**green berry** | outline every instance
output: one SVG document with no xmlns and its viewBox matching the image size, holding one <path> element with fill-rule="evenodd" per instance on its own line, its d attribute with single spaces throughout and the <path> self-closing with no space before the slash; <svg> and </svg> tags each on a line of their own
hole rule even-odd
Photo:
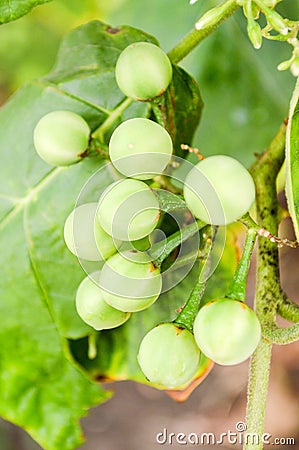
<svg viewBox="0 0 299 450">
<path fill-rule="evenodd" d="M 99 272 L 95 272 L 82 281 L 78 288 L 76 296 L 76 304 L 77 312 L 84 322 L 96 329 L 96 330 L 109 329 L 117 327 L 121 325 L 128 320 L 131 315 L 130 313 L 120 311 L 112 307 L 105 302 L 103 298 L 102 291 L 99 286 L 97 286 L 93 280 L 99 278 Z"/>
<path fill-rule="evenodd" d="M 171 159 L 173 147 L 171 138 L 167 131 L 160 125 L 148 119 L 142 118 L 134 118 L 124 122 L 116 128 L 111 137 L 109 145 L 109 153 L 111 161 L 118 171 L 124 175 L 142 180 L 152 178 L 156 175 L 162 173 Z"/>
<path fill-rule="evenodd" d="M 231 223 L 243 216 L 250 208 L 255 198 L 255 186 L 252 177 L 243 165 L 235 159 L 227 156 L 218 155 L 206 158 L 191 169 L 186 178 L 184 188 L 184 196 L 187 204 L 194 216 L 207 223 L 215 225 L 223 225 Z"/>
<path fill-rule="evenodd" d="M 200 351 L 197 346 L 191 332 L 186 329 L 183 329 L 172 323 L 164 323 L 153 328 L 143 339 L 140 346 L 138 356 L 138 361 L 143 373 L 149 381 L 167 388 L 176 388 L 190 382 L 199 369 L 200 357 Z"/>
<path fill-rule="evenodd" d="M 159 218 L 159 203 L 157 198 L 151 189 L 142 181 L 131 179 L 123 179 L 112 183 L 103 193 L 100 199 L 99 203 L 97 216 L 99 223 L 105 231 L 116 239 L 125 241 L 134 240 L 138 240 L 150 234 L 157 225 Z"/>
<path fill-rule="evenodd" d="M 242 362 L 252 355 L 256 348 L 261 338 L 261 329 L 259 321 L 253 310 L 244 303 L 240 301 L 223 298 L 210 302 L 201 308 L 195 320 L 193 329 L 195 339 L 197 344 L 204 354 L 217 363 L 223 365 L 234 365 Z"/>
<path fill-rule="evenodd" d="M 90 130 L 88 125 L 82 117 L 70 111 L 60 110 L 51 112 L 42 117 L 37 124 L 34 130 L 34 144 L 37 152 L 42 159 L 49 164 L 56 166 L 64 166 L 72 164 L 79 161 L 83 152 L 87 149 L 89 140 Z"/>
<path fill-rule="evenodd" d="M 99 284 L 103 290 L 103 297 L 108 304 L 122 311 L 136 312 L 147 308 L 155 302 L 159 296 L 162 288 L 162 278 L 159 270 L 153 264 L 150 259 L 146 254 L 135 251 L 127 251 L 122 254 L 118 253 L 109 258 L 104 265 L 101 271 L 100 280 Z"/>
<path fill-rule="evenodd" d="M 64 227 L 64 237 L 66 245 L 71 252 L 79 258 L 91 261 L 98 261 L 104 259 L 106 259 L 117 251 L 117 249 L 120 245 L 119 241 L 115 240 L 102 229 L 97 220 L 95 221 L 98 204 L 95 202 L 81 205 L 71 212 L 66 221 Z"/>
<path fill-rule="evenodd" d="M 169 59 L 160 47 L 147 42 L 138 42 L 130 45 L 121 52 L 116 65 L 116 80 L 121 91 L 126 95 L 135 99 L 144 101 L 152 99 L 162 94 L 166 90 L 172 79 L 172 67 Z"/>
</svg>

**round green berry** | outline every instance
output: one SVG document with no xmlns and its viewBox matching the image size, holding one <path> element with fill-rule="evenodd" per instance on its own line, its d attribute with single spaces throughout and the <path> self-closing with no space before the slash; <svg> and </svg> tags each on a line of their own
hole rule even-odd
<svg viewBox="0 0 299 450">
<path fill-rule="evenodd" d="M 99 283 L 103 291 L 103 297 L 109 305 L 122 311 L 136 312 L 146 309 L 156 301 L 160 294 L 162 287 L 162 277 L 159 269 L 155 267 L 148 256 L 144 253 L 138 252 L 133 250 L 122 253 L 117 253 L 107 260 L 102 269 Z"/>
<path fill-rule="evenodd" d="M 37 124 L 34 130 L 34 145 L 39 156 L 47 163 L 56 166 L 64 166 L 72 164 L 79 161 L 83 152 L 87 149 L 89 140 L 90 130 L 88 125 L 84 119 L 77 114 L 70 111 L 61 110 L 51 112 L 42 117 Z"/>
<path fill-rule="evenodd" d="M 157 198 L 151 189 L 142 181 L 131 179 L 123 179 L 112 183 L 103 193 L 99 201 L 97 216 L 99 223 L 105 231 L 116 239 L 125 241 L 138 240 L 150 234 L 156 226 L 158 222 L 160 213 L 159 210 L 159 203 Z"/>
<path fill-rule="evenodd" d="M 144 101 L 152 99 L 164 93 L 170 83 L 172 78 L 172 67 L 169 58 L 161 48 L 153 44 L 146 42 L 137 42 L 130 45 L 121 52 L 116 65 L 116 80 L 121 91 L 126 95 L 135 99 Z"/>
<path fill-rule="evenodd" d="M 134 118 L 124 122 L 116 128 L 111 137 L 109 145 L 109 153 L 111 161 L 118 171 L 124 175 L 142 180 L 152 178 L 156 175 L 162 173 L 171 159 L 173 147 L 171 138 L 167 131 L 157 123 L 145 118 Z"/>
<path fill-rule="evenodd" d="M 130 313 L 120 311 L 110 306 L 104 301 L 101 288 L 92 280 L 99 278 L 99 272 L 95 272 L 84 279 L 79 286 L 76 295 L 76 304 L 77 312 L 84 322 L 96 329 L 96 330 L 109 329 L 117 327 L 121 325 L 128 320 L 131 315 Z"/>
<path fill-rule="evenodd" d="M 104 259 L 106 259 L 117 251 L 117 249 L 120 245 L 120 241 L 115 240 L 102 229 L 99 223 L 95 219 L 98 206 L 98 203 L 94 202 L 81 205 L 71 212 L 66 221 L 64 227 L 64 239 L 67 246 L 70 251 L 79 258 L 91 261 L 98 261 Z"/>
<path fill-rule="evenodd" d="M 152 329 L 143 339 L 140 346 L 138 356 L 138 361 L 142 371 L 149 381 L 167 388 L 175 388 L 190 382 L 199 369 L 200 359 L 200 351 L 196 344 L 192 333 L 186 329 L 183 329 L 172 323 L 164 323 Z"/>
<path fill-rule="evenodd" d="M 261 327 L 258 319 L 254 311 L 243 302 L 224 298 L 210 302 L 201 308 L 194 322 L 194 336 L 197 344 L 204 354 L 217 363 L 223 365 L 234 365 L 242 362 L 252 355 L 256 348 L 261 338 Z"/>
<path fill-rule="evenodd" d="M 237 220 L 245 214 L 250 208 L 255 198 L 255 186 L 252 177 L 243 165 L 235 159 L 224 155 L 218 155 L 206 158 L 191 169 L 186 178 L 184 188 L 184 196 L 187 204 L 194 216 L 207 223 L 215 225 L 225 225 Z"/>
</svg>

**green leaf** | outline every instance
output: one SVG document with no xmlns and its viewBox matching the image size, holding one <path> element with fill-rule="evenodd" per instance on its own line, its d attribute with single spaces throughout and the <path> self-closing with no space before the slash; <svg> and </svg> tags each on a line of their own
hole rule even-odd
<svg viewBox="0 0 299 450">
<path fill-rule="evenodd" d="M 290 104 L 290 109 L 286 137 L 286 193 L 290 215 L 292 219 L 297 240 L 299 240 L 299 181 L 298 177 L 299 169 L 299 79 L 298 79 Z"/>
<path fill-rule="evenodd" d="M 189 153 L 181 150 L 181 144 L 191 144 L 196 130 L 200 122 L 203 104 L 198 85 L 191 75 L 190 75 L 183 69 L 177 66 L 173 66 L 173 80 L 166 92 L 163 96 L 152 104 L 154 114 L 158 120 L 168 131 L 172 138 L 174 145 L 174 151 L 176 155 L 185 158 Z"/>
<path fill-rule="evenodd" d="M 0 24 L 6 23 L 17 19 L 25 15 L 35 7 L 42 4 L 49 2 L 51 0 L 0 0 Z"/>
<path fill-rule="evenodd" d="M 77 259 L 67 251 L 63 238 L 63 228 L 65 219 L 75 206 L 79 194 L 86 181 L 104 165 L 99 155 L 84 159 L 81 163 L 65 168 L 51 168 L 38 157 L 33 146 L 33 130 L 37 122 L 44 114 L 57 109 L 67 109 L 82 115 L 93 129 L 102 124 L 107 127 L 107 120 L 113 128 L 116 122 L 129 117 L 148 115 L 148 106 L 142 103 L 125 101 L 115 82 L 114 66 L 119 53 L 131 42 L 138 40 L 155 40 L 141 31 L 126 27 L 115 29 L 99 22 L 94 21 L 71 32 L 62 44 L 56 66 L 49 76 L 28 84 L 13 96 L 0 112 L 0 150 L 1 166 L 5 169 L 0 178 L 0 242 L 1 248 L 0 309 L 3 319 L 0 332 L 0 413 L 4 418 L 25 428 L 46 450 L 72 450 L 83 442 L 79 421 L 89 407 L 101 402 L 110 396 L 100 386 L 91 381 L 89 374 L 77 365 L 69 351 L 67 338 L 78 339 L 91 333 L 91 328 L 81 321 L 75 310 L 75 293 L 78 285 L 85 275 Z M 111 180 L 111 173 L 103 169 L 100 183 L 92 194 L 98 196 Z"/>
</svg>

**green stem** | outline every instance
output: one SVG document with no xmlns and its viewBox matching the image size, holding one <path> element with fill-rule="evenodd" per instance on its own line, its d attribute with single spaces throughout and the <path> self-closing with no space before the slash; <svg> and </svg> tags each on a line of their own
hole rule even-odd
<svg viewBox="0 0 299 450">
<path fill-rule="evenodd" d="M 104 135 L 121 115 L 131 104 L 134 100 L 130 98 L 126 98 L 109 116 L 92 134 L 92 138 L 96 138 L 100 139 L 101 142 L 104 142 Z"/>
<path fill-rule="evenodd" d="M 175 320 L 174 323 L 178 324 L 192 332 L 194 319 L 198 311 L 200 302 L 206 287 L 206 283 L 198 280 L 194 287 L 186 304 L 180 313 Z"/>
<path fill-rule="evenodd" d="M 207 278 L 206 275 L 209 269 L 209 265 L 207 261 L 209 257 L 210 251 L 216 236 L 217 228 L 213 228 L 209 225 L 205 231 L 205 240 L 204 240 L 200 250 L 201 256 L 201 261 L 199 269 L 199 276 L 197 281 L 190 295 L 188 300 L 175 320 L 174 323 L 178 324 L 192 332 L 193 328 L 193 323 L 196 315 L 199 309 L 200 303 L 206 287 Z"/>
<path fill-rule="evenodd" d="M 246 285 L 248 273 L 251 257 L 254 247 L 256 239 L 257 233 L 255 229 L 248 229 L 247 231 L 246 238 L 241 258 L 235 273 L 232 284 L 226 297 L 238 300 L 245 301 L 246 297 Z"/>
<path fill-rule="evenodd" d="M 277 213 L 276 182 L 276 178 L 284 159 L 285 137 L 286 128 L 285 123 L 280 129 L 269 147 L 259 158 L 252 168 L 252 172 L 256 185 L 256 196 L 257 218 L 258 223 L 276 236 L 278 230 Z M 245 443 L 244 450 L 262 450 L 262 435 L 264 431 L 264 421 L 272 344 L 263 338 L 252 358 L 249 375 L 248 399 L 246 419 L 247 425 L 246 433 L 258 433 L 259 443 Z M 281 293 L 279 274 L 278 247 L 269 240 L 259 238 L 258 245 L 257 270 L 257 285 L 255 301 L 256 312 L 260 320 L 262 328 L 274 323 L 278 299 Z"/>
<path fill-rule="evenodd" d="M 294 323 L 299 322 L 299 305 L 295 303 L 285 295 L 284 295 L 278 300 L 280 300 L 279 302 L 277 311 L 280 316 L 289 321 Z"/>
<path fill-rule="evenodd" d="M 217 20 L 210 26 L 205 27 L 200 30 L 194 29 L 189 32 L 168 54 L 171 61 L 175 64 L 179 62 L 184 58 L 200 43 L 208 36 L 224 21 L 228 18 L 238 9 L 239 5 L 237 5 L 235 0 L 229 0 L 219 7 L 217 8 L 213 8 L 211 11 L 221 8 L 226 4 L 226 8 L 224 8 L 222 14 L 219 15 Z"/>
<path fill-rule="evenodd" d="M 262 436 L 264 432 L 264 421 L 266 405 L 270 367 L 272 345 L 262 339 L 262 340 L 252 357 L 249 374 L 249 379 L 247 401 L 246 426 L 247 425 L 246 433 L 248 437 L 253 432 L 252 436 L 258 435 L 259 443 L 251 442 L 249 438 L 244 445 L 244 450 L 255 450 L 262 449 Z"/>
<path fill-rule="evenodd" d="M 272 322 L 268 323 L 270 324 L 265 323 L 263 329 L 263 335 L 269 342 L 280 345 L 284 345 L 295 342 L 299 339 L 299 323 L 290 327 L 282 328 L 278 326 Z"/>
<path fill-rule="evenodd" d="M 165 258 L 167 258 L 172 252 L 175 249 L 181 244 L 198 232 L 201 229 L 206 225 L 199 220 L 189 225 L 182 229 L 177 231 L 167 238 L 166 243 L 164 242 L 153 245 L 149 253 L 151 258 L 154 262 L 157 267 L 161 266 L 161 265 Z"/>
<path fill-rule="evenodd" d="M 238 221 L 240 222 L 246 226 L 247 228 L 255 230 L 257 232 L 258 232 L 260 228 L 256 222 L 252 219 L 249 213 L 247 213 Z"/>
</svg>

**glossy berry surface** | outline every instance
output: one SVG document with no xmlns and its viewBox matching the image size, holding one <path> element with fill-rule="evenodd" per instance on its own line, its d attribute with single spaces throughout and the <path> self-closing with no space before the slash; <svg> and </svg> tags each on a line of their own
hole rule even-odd
<svg viewBox="0 0 299 450">
<path fill-rule="evenodd" d="M 240 162 L 233 158 L 222 155 L 217 155 L 206 158 L 191 169 L 186 178 L 184 186 L 184 196 L 187 204 L 194 216 L 207 223 L 215 225 L 223 225 L 231 223 L 243 216 L 250 208 L 255 198 L 255 187 L 253 179 L 247 170 Z"/>
<path fill-rule="evenodd" d="M 66 221 L 64 227 L 64 239 L 67 246 L 70 251 L 79 258 L 91 261 L 98 261 L 107 258 L 116 252 L 120 242 L 115 240 L 103 230 L 95 219 L 98 206 L 97 202 L 92 202 L 81 205 L 71 212 Z"/>
<path fill-rule="evenodd" d="M 200 352 L 190 331 L 181 328 L 172 323 L 164 323 L 153 328 L 150 332 L 146 334 L 141 343 L 138 355 L 138 361 L 143 373 L 150 382 L 169 388 L 173 388 L 181 386 L 191 381 L 191 380 L 198 370 L 200 361 Z"/>
<path fill-rule="evenodd" d="M 97 216 L 99 223 L 104 230 L 116 239 L 125 241 L 141 239 L 151 233 L 158 223 L 159 217 L 159 203 L 157 198 L 151 189 L 142 181 L 131 179 L 123 179 L 112 183 L 103 193 L 99 201 Z"/>
<path fill-rule="evenodd" d="M 91 278 L 95 279 L 99 278 L 99 273 L 94 273 L 90 277 L 86 277 L 79 286 L 76 295 L 76 307 L 79 315 L 83 321 L 97 330 L 116 328 L 128 320 L 131 315 L 130 313 L 120 311 L 112 307 L 105 302 L 103 298 L 101 289 L 95 283 Z"/>
<path fill-rule="evenodd" d="M 77 114 L 70 111 L 61 110 L 51 112 L 42 117 L 37 124 L 34 130 L 34 145 L 39 156 L 47 163 L 56 166 L 64 166 L 72 164 L 79 161 L 83 152 L 87 149 L 89 140 L 90 130 L 88 125 L 84 119 Z"/>
<path fill-rule="evenodd" d="M 135 251 L 127 251 L 122 254 L 118 253 L 107 260 L 102 269 L 99 283 L 103 290 L 103 297 L 107 303 L 113 307 L 123 311 L 136 312 L 147 308 L 155 302 L 159 296 L 162 288 L 162 278 L 159 269 L 155 268 L 147 255 L 143 253 Z"/>
<path fill-rule="evenodd" d="M 160 95 L 166 90 L 172 79 L 172 67 L 169 59 L 165 52 L 159 47 L 153 44 L 146 42 L 138 42 L 130 45 L 121 52 L 116 65 L 116 80 L 120 89 L 124 94 L 137 100 L 147 101 Z"/>
<path fill-rule="evenodd" d="M 259 321 L 253 310 L 244 303 L 240 301 L 228 299 L 220 299 L 208 303 L 200 309 L 194 323 L 193 331 L 197 344 L 204 354 L 217 363 L 223 365 L 234 365 L 242 362 L 252 355 L 256 348 L 261 338 L 261 329 Z"/>
<path fill-rule="evenodd" d="M 118 171 L 127 177 L 131 177 L 143 180 L 151 178 L 162 173 L 171 159 L 173 147 L 171 138 L 167 131 L 157 123 L 145 118 L 134 118 L 124 122 L 116 128 L 111 137 L 109 145 L 109 153 L 111 161 Z"/>
</svg>

